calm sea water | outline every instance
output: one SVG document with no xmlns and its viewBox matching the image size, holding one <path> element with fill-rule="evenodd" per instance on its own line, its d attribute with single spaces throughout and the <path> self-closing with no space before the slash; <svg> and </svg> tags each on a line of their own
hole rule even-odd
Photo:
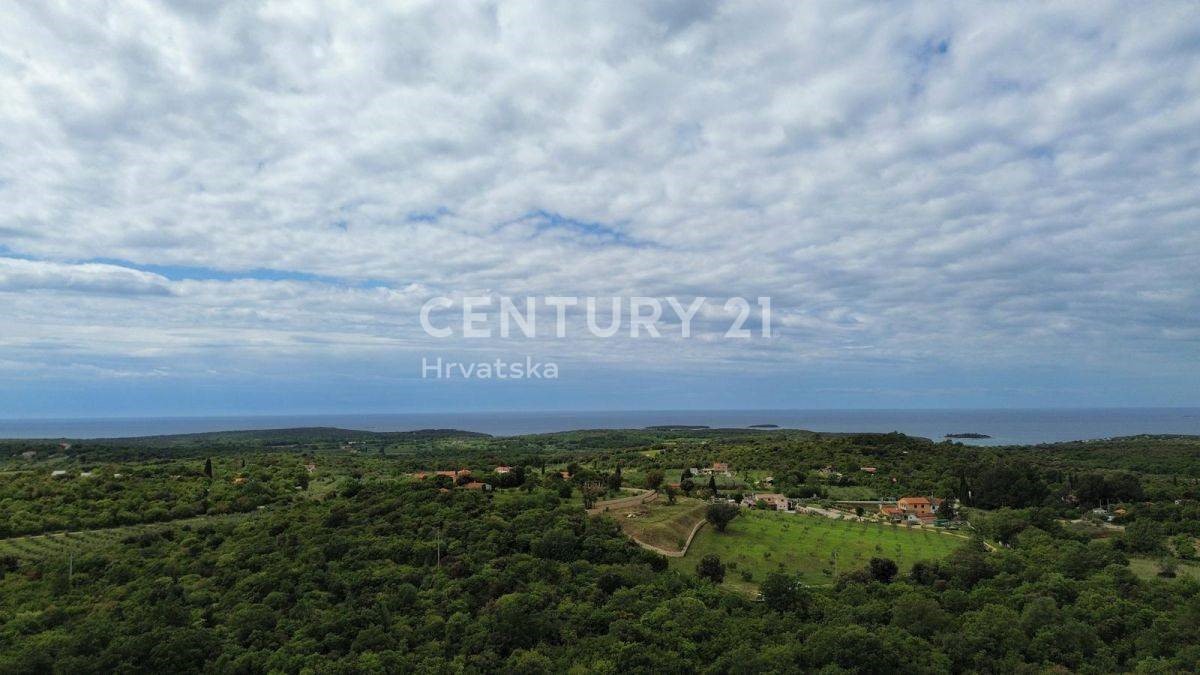
<svg viewBox="0 0 1200 675">
<path fill-rule="evenodd" d="M 217 431 L 326 426 L 375 431 L 399 431 L 432 428 L 451 428 L 500 435 L 514 435 L 583 429 L 639 428 L 654 425 L 705 425 L 713 427 L 745 427 L 762 424 L 829 432 L 898 432 L 938 439 L 949 433 L 983 433 L 993 438 L 962 442 L 980 444 L 1028 444 L 1143 434 L 1200 434 L 1200 408 L 1121 408 L 1117 409 L 991 410 L 778 410 L 425 413 L 374 415 L 346 415 L 0 420 L 0 438 L 107 438 Z"/>
</svg>

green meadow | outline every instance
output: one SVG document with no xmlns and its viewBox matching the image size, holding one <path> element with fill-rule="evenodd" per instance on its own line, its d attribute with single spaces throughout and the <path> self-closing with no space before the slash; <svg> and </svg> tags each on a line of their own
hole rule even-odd
<svg viewBox="0 0 1200 675">
<path fill-rule="evenodd" d="M 1164 578 L 1159 576 L 1160 561 L 1156 559 L 1143 557 L 1131 557 L 1129 563 L 1129 568 L 1140 578 L 1146 580 L 1163 580 Z M 1200 580 L 1200 564 L 1193 561 L 1181 561 L 1175 560 L 1176 578 L 1181 579 L 1188 578 L 1194 580 Z"/>
<path fill-rule="evenodd" d="M 686 556 L 670 560 L 671 566 L 691 575 L 701 557 L 710 553 L 718 555 L 727 567 L 724 585 L 738 591 L 753 592 L 769 572 L 779 570 L 800 575 L 804 582 L 815 585 L 830 584 L 838 574 L 865 566 L 873 556 L 894 559 L 903 574 L 918 560 L 942 558 L 966 541 L 962 536 L 930 530 L 879 523 L 829 519 L 824 517 L 744 509 L 722 534 L 709 525 L 703 528 L 694 540 Z"/>
</svg>

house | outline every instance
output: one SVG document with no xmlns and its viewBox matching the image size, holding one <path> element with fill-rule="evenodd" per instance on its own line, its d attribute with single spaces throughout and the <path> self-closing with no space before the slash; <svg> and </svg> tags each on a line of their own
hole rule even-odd
<svg viewBox="0 0 1200 675">
<path fill-rule="evenodd" d="M 464 468 L 459 470 L 440 470 L 435 472 L 435 475 L 440 476 L 446 476 L 456 480 L 461 477 L 469 477 L 472 475 L 470 469 Z"/>
<path fill-rule="evenodd" d="M 491 490 L 491 485 L 482 482 L 476 481 L 472 481 L 462 485 L 463 488 L 470 490 Z"/>
<path fill-rule="evenodd" d="M 880 513 L 887 519 L 893 522 L 899 522 L 905 519 L 905 515 L 902 509 L 897 506 L 884 505 L 880 504 Z"/>
<path fill-rule="evenodd" d="M 27 451 L 22 453 L 22 458 L 27 460 L 34 459 L 37 455 L 37 451 Z"/>
<path fill-rule="evenodd" d="M 420 471 L 410 474 L 411 478 L 412 477 L 419 480 L 423 480 L 430 475 L 428 472 Z"/>
<path fill-rule="evenodd" d="M 50 474 L 52 478 L 65 478 L 67 475 L 67 471 L 63 470 L 54 470 Z"/>
<path fill-rule="evenodd" d="M 497 466 L 494 470 L 494 474 L 501 475 L 508 474 L 512 472 L 512 467 L 508 466 Z"/>
<path fill-rule="evenodd" d="M 312 474 L 316 471 L 317 467 L 315 463 L 311 463 L 306 464 L 305 467 L 308 473 Z"/>
<path fill-rule="evenodd" d="M 559 472 L 560 477 L 564 480 L 570 480 L 571 478 L 571 473 L 568 471 L 564 470 Z"/>
<path fill-rule="evenodd" d="M 247 483 L 247 478 L 243 476 L 238 476 L 233 479 L 233 485 L 243 485 Z"/>
<path fill-rule="evenodd" d="M 859 468 L 862 471 L 870 474 L 874 474 L 878 471 L 876 467 L 870 467 L 864 466 Z"/>
<path fill-rule="evenodd" d="M 728 474 L 730 470 L 728 463 L 722 462 L 713 462 L 711 469 L 711 473 L 717 473 Z"/>
<path fill-rule="evenodd" d="M 914 497 L 903 497 L 897 500 L 896 507 L 902 512 L 906 519 L 912 522 L 931 523 L 936 519 L 936 512 L 942 501 L 941 499 L 919 496 Z"/>
<path fill-rule="evenodd" d="M 786 511 L 789 507 L 788 499 L 785 495 L 777 493 L 757 493 L 753 496 L 756 506 L 759 502 L 766 503 L 771 508 L 782 511 Z"/>
<path fill-rule="evenodd" d="M 83 478 L 90 478 L 94 475 L 92 471 L 83 471 L 81 472 L 80 473 L 80 477 Z"/>
</svg>

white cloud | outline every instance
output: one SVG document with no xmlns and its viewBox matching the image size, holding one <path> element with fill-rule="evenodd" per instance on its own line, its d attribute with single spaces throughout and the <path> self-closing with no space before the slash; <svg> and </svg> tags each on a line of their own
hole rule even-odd
<svg viewBox="0 0 1200 675">
<path fill-rule="evenodd" d="M 0 257 L 0 292 L 15 292 L 39 290 L 56 290 L 87 294 L 98 293 L 124 295 L 165 295 L 169 293 L 168 280 L 160 275 L 110 264 L 67 264 Z"/>
<path fill-rule="evenodd" d="M 747 349 L 716 341 L 641 343 L 610 352 L 585 340 L 539 346 L 585 359 L 740 361 L 794 368 L 856 359 L 956 363 L 1195 361 L 1200 282 L 1200 35 L 1186 3 L 1162 3 L 1132 19 L 1120 3 L 846 7 L 811 3 L 500 3 L 475 6 L 418 1 L 397 7 L 249 4 L 8 5 L 0 14 L 0 250 L 22 257 L 0 259 L 0 303 L 22 320 L 22 352 L 53 364 L 62 352 L 37 347 L 67 324 L 95 329 L 78 353 L 138 356 L 154 367 L 183 349 L 201 363 L 255 344 L 315 358 L 421 348 L 414 308 L 434 293 L 774 296 L 780 341 Z M 215 279 L 182 281 L 135 269 L 206 268 Z M 261 269 L 285 271 L 294 281 L 253 280 Z M 95 259 L 129 261 L 129 267 L 79 263 Z"/>
</svg>

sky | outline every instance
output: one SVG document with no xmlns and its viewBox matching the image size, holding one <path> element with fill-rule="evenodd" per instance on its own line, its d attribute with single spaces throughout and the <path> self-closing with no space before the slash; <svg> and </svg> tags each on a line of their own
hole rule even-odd
<svg viewBox="0 0 1200 675">
<path fill-rule="evenodd" d="M 215 3 L 181 2 L 20 2 L 0 4 L 0 418 L 572 409 L 1200 406 L 1200 12 L 1193 3 L 1088 3 L 592 2 Z M 567 314 L 567 333 L 470 339 L 461 335 L 461 302 L 477 295 L 495 303 L 484 324 L 497 328 L 499 298 L 534 298 L 540 327 L 554 324 L 545 297 L 633 298 L 705 298 L 687 338 L 668 307 L 658 337 L 592 336 L 578 307 Z M 524 361 L 557 364 L 557 380 L 471 380 L 422 377 L 422 361 Z M 737 313 L 723 304 L 736 295 L 752 303 L 751 338 L 724 337 Z M 455 334 L 433 338 L 420 325 L 420 307 L 437 296 L 455 304 L 430 316 Z M 761 336 L 758 297 L 771 298 L 771 336 Z"/>
</svg>

